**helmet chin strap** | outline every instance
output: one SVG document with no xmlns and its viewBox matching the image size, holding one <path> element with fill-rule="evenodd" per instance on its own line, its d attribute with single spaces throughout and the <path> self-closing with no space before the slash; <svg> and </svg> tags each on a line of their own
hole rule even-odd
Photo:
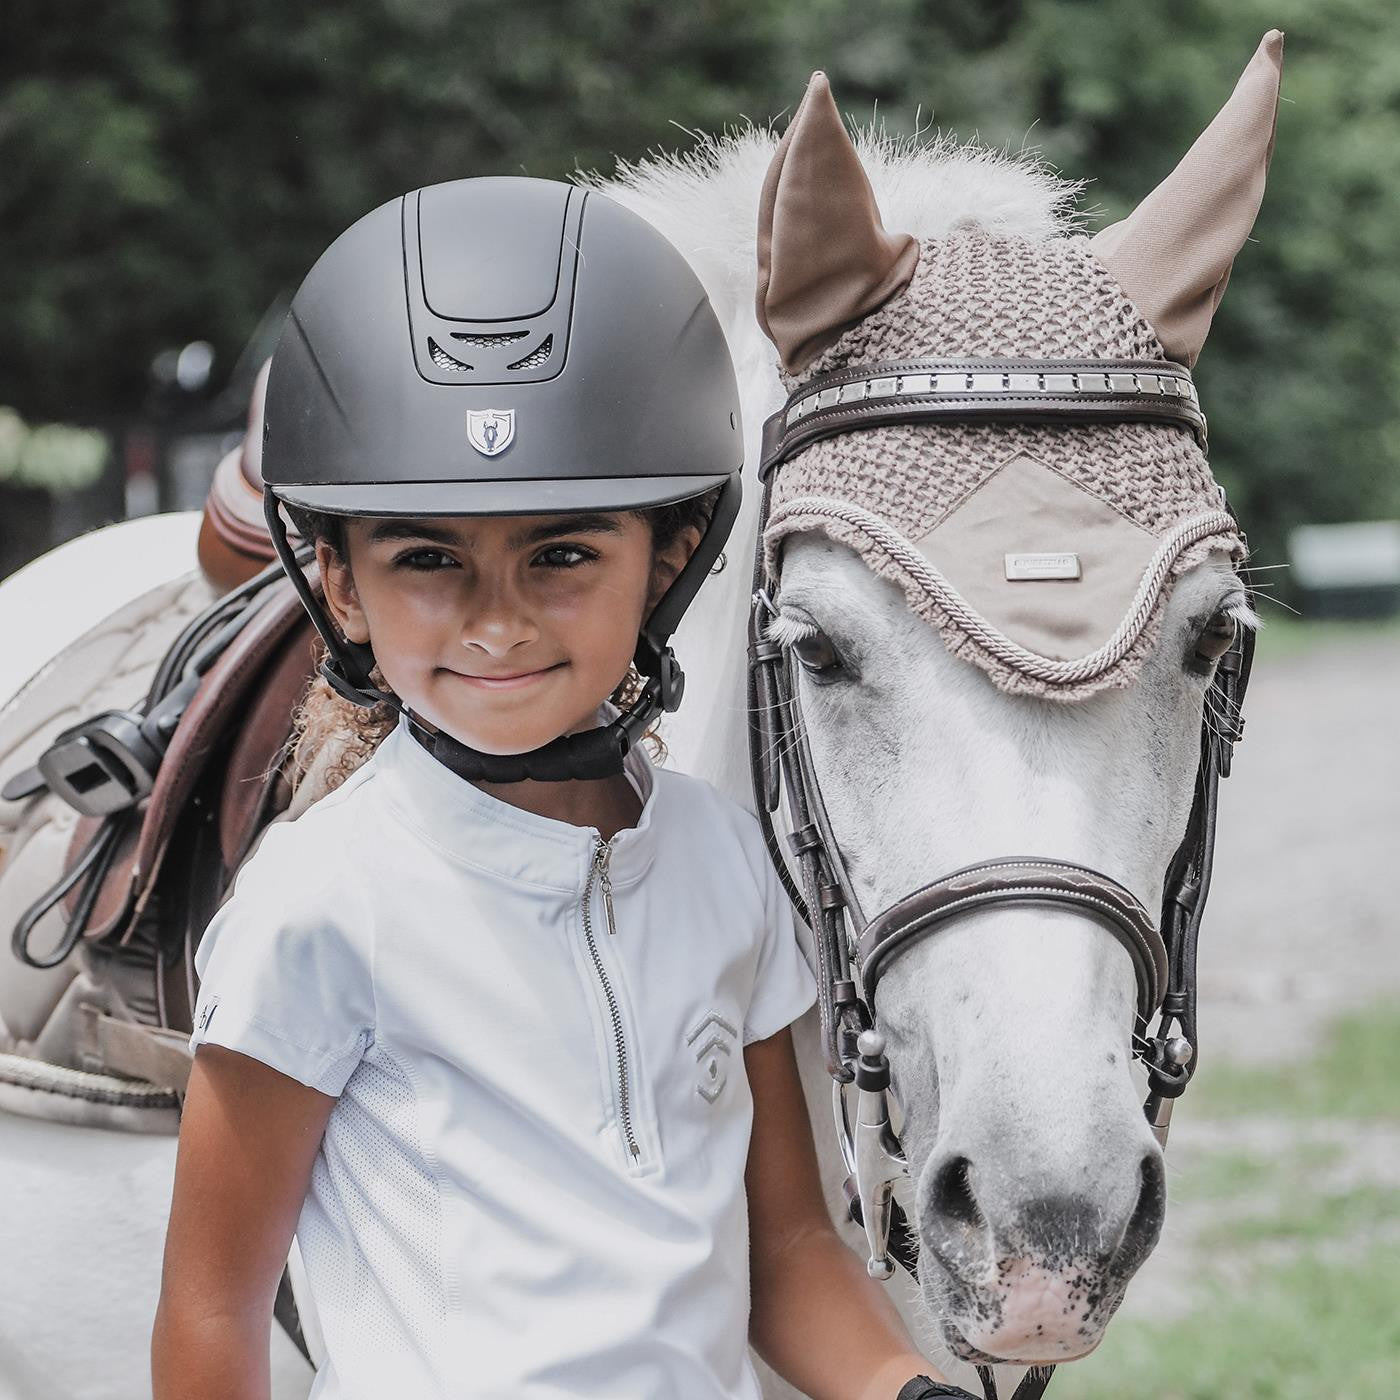
<svg viewBox="0 0 1400 1400">
<path fill-rule="evenodd" d="M 662 709 L 659 680 L 649 679 L 636 703 L 611 723 L 576 734 L 564 735 L 534 750 L 516 754 L 491 754 L 474 749 L 418 717 L 400 703 L 398 707 L 405 716 L 411 736 L 446 768 L 464 779 L 500 783 L 605 778 L 622 772 L 625 755 L 633 748 Z"/>
<path fill-rule="evenodd" d="M 698 548 L 648 620 L 633 659 L 645 682 L 640 696 L 615 721 L 581 733 L 562 736 L 534 750 L 515 754 L 491 754 L 472 748 L 413 713 L 395 693 L 375 686 L 370 678 L 375 662 L 371 646 L 347 641 L 336 630 L 297 561 L 286 533 L 276 496 L 265 489 L 264 512 L 275 550 L 329 653 L 320 672 L 339 695 L 364 709 L 386 704 L 406 718 L 411 735 L 444 766 L 466 780 L 499 783 L 593 779 L 621 774 L 626 756 L 660 714 L 677 709 L 684 691 L 684 676 L 672 649 L 664 643 L 671 629 L 659 636 L 658 616 L 674 607 L 673 598 L 684 587 L 697 588 L 717 552 Z M 714 518 L 706 537 L 715 538 Z"/>
</svg>

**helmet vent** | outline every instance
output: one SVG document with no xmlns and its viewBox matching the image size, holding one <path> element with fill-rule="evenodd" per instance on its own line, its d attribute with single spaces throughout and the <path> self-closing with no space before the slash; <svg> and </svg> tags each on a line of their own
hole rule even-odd
<svg viewBox="0 0 1400 1400">
<path fill-rule="evenodd" d="M 493 348 L 502 346 L 524 338 L 529 332 L 525 330 L 500 333 L 472 333 L 450 332 L 451 338 L 473 347 L 486 348 Z"/>
<path fill-rule="evenodd" d="M 472 372 L 475 367 L 467 363 L 460 361 L 442 349 L 433 338 L 429 337 L 427 341 L 429 352 L 433 362 L 439 369 L 451 372 Z"/>
<path fill-rule="evenodd" d="M 547 336 L 536 348 L 523 358 L 508 365 L 508 369 L 512 371 L 524 369 L 532 369 L 544 364 L 549 358 L 552 352 L 552 343 L 553 339 L 552 334 Z"/>
</svg>

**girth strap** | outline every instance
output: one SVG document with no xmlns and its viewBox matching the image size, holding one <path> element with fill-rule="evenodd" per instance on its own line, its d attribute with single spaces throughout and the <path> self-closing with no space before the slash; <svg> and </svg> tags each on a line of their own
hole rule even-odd
<svg viewBox="0 0 1400 1400">
<path fill-rule="evenodd" d="M 886 962 L 912 939 L 927 934 L 961 914 L 992 905 L 1028 903 L 1056 906 L 1069 906 L 1098 918 L 1126 949 L 1132 959 L 1137 980 L 1139 1016 L 1146 1022 L 1161 1004 L 1166 990 L 1169 962 L 1165 943 L 1147 910 L 1123 885 L 1100 873 L 1073 863 L 1047 859 L 1007 857 L 966 866 L 909 894 L 871 920 L 859 934 L 859 959 L 866 1000 L 873 1006 L 876 985 Z"/>
<path fill-rule="evenodd" d="M 104 1070 L 169 1089 L 184 1099 L 194 1056 L 188 1047 L 189 1035 L 185 1032 L 144 1025 L 112 1016 L 95 1005 L 85 1004 L 80 1007 L 81 1031 L 80 1052 L 85 1058 L 89 1056 Z"/>
</svg>

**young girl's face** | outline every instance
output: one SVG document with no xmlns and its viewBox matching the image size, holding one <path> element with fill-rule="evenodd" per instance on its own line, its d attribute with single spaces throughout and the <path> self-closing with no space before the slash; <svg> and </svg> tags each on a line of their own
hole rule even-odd
<svg viewBox="0 0 1400 1400">
<path fill-rule="evenodd" d="M 597 706 L 619 685 L 635 652 L 640 625 L 698 543 L 698 530 L 684 530 L 668 548 L 655 550 L 649 522 L 628 512 L 585 515 L 346 520 L 347 560 L 323 540 L 316 547 L 328 604 L 349 641 L 370 644 L 387 685 L 413 712 L 478 751 L 503 754 L 529 751 L 565 734 L 595 726 Z"/>
</svg>

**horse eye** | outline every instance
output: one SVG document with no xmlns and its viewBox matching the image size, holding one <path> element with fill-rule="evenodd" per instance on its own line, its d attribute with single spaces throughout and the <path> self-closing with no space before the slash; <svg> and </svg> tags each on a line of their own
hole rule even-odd
<svg viewBox="0 0 1400 1400">
<path fill-rule="evenodd" d="M 792 643 L 792 650 L 800 665 L 810 674 L 829 678 L 842 667 L 841 659 L 829 638 L 822 632 L 814 632 Z"/>
<path fill-rule="evenodd" d="M 1238 625 L 1235 618 L 1225 611 L 1220 611 L 1214 615 L 1198 637 L 1195 650 L 1194 659 L 1206 666 L 1212 665 L 1229 650 L 1236 638 Z"/>
</svg>

